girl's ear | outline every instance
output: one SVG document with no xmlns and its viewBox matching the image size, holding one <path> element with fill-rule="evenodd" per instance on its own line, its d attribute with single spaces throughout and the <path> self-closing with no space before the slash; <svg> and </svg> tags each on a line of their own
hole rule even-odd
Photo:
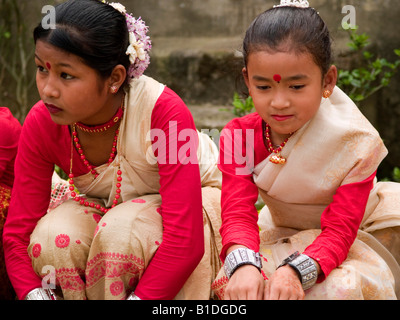
<svg viewBox="0 0 400 320">
<path fill-rule="evenodd" d="M 249 79 L 247 69 L 244 67 L 242 70 L 242 74 L 246 85 L 249 90 L 250 88 L 249 83 Z"/>
<path fill-rule="evenodd" d="M 108 81 L 109 81 L 109 87 L 115 87 L 120 88 L 124 83 L 127 76 L 127 74 L 126 70 L 124 66 L 119 64 L 114 68 Z"/>
<path fill-rule="evenodd" d="M 324 78 L 323 85 L 323 91 L 327 90 L 331 92 L 333 92 L 334 89 L 337 83 L 338 72 L 336 66 L 332 65 L 328 71 Z"/>
<path fill-rule="evenodd" d="M 248 72 L 246 67 L 245 66 L 242 70 L 242 74 L 246 85 L 248 89 L 249 95 L 250 96 L 252 96 L 250 84 L 249 79 Z"/>
</svg>

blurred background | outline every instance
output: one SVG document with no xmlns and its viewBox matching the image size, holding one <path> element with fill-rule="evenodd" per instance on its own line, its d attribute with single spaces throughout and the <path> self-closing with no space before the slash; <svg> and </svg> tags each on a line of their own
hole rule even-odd
<svg viewBox="0 0 400 320">
<path fill-rule="evenodd" d="M 242 99 L 234 98 L 235 93 L 242 93 L 245 89 L 241 81 L 242 58 L 241 53 L 241 41 L 248 26 L 256 16 L 279 2 L 268 0 L 119 0 L 136 17 L 141 16 L 149 27 L 153 45 L 152 62 L 146 73 L 167 85 L 179 94 L 192 111 L 198 129 L 221 129 L 233 117 L 251 112 Z M 316 9 L 327 23 L 334 39 L 334 62 L 341 72 L 339 85 L 354 99 L 361 110 L 379 131 L 389 151 L 389 155 L 379 168 L 379 179 L 398 180 L 396 168 L 400 167 L 400 55 L 400 2 L 396 0 L 310 0 L 310 5 Z M 45 15 L 41 13 L 43 5 L 55 5 L 64 1 L 56 0 L 0 0 L 0 105 L 9 107 L 22 124 L 28 111 L 39 99 L 35 83 L 34 47 L 32 37 L 33 29 Z M 357 31 L 350 32 L 342 28 L 342 21 L 348 14 L 341 11 L 346 4 L 355 7 Z"/>
</svg>

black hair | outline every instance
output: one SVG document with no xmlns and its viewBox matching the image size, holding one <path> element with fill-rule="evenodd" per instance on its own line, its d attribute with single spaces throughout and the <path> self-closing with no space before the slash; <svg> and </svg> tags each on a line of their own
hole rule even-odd
<svg viewBox="0 0 400 320">
<path fill-rule="evenodd" d="M 34 30 L 34 37 L 35 45 L 38 40 L 46 42 L 60 49 L 78 56 L 82 59 L 84 63 L 98 72 L 101 77 L 106 78 L 110 76 L 114 68 L 120 64 L 128 71 L 130 65 L 129 56 L 125 54 L 129 44 L 129 35 L 125 16 L 111 6 L 96 0 L 70 0 L 55 7 L 56 21 L 56 29 L 43 28 L 41 22 Z"/>
<path fill-rule="evenodd" d="M 309 53 L 320 68 L 323 76 L 327 73 L 332 63 L 332 43 L 329 31 L 327 25 L 319 15 L 317 11 L 312 8 L 282 7 L 276 7 L 268 10 L 258 16 L 250 26 L 246 33 L 243 43 L 243 53 L 245 66 L 247 66 L 248 58 L 251 53 L 256 51 L 265 50 L 274 52 L 289 51 L 293 51 L 297 53 Z"/>
</svg>

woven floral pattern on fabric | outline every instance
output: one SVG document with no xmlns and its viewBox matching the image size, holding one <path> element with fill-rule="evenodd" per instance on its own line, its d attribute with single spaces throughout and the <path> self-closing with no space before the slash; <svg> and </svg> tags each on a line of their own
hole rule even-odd
<svg viewBox="0 0 400 320">
<path fill-rule="evenodd" d="M 95 285 L 99 280 L 105 277 L 108 278 L 118 278 L 124 275 L 130 274 L 133 278 L 134 283 L 137 279 L 139 274 L 144 271 L 144 261 L 140 258 L 133 255 L 127 255 L 116 253 L 101 253 L 92 259 L 87 263 L 86 278 L 86 282 L 88 287 Z"/>
<path fill-rule="evenodd" d="M 6 218 L 9 205 L 11 197 L 11 189 L 0 185 L 0 219 L 5 220 Z"/>
<path fill-rule="evenodd" d="M 51 198 L 49 206 L 48 211 L 49 212 L 57 207 L 64 202 L 71 198 L 71 192 L 69 189 L 69 185 L 67 181 L 59 179 L 61 180 L 57 181 L 53 180 L 52 185 Z"/>
<path fill-rule="evenodd" d="M 8 277 L 5 265 L 4 256 L 2 236 L 3 234 L 3 229 L 6 218 L 10 200 L 11 198 L 11 189 L 0 185 L 0 300 L 12 300 L 15 298 L 15 294 Z"/>
</svg>

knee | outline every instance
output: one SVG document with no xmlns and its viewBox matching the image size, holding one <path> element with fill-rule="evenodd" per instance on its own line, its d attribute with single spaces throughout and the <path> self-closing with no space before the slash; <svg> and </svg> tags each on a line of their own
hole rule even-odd
<svg viewBox="0 0 400 320">
<path fill-rule="evenodd" d="M 88 252 L 91 244 L 96 223 L 93 217 L 86 217 L 82 215 L 75 219 L 67 218 L 66 215 L 58 214 L 54 211 L 43 217 L 39 222 L 31 235 L 30 243 L 28 247 L 28 253 L 31 259 L 36 272 L 41 272 L 42 266 L 50 265 L 56 268 L 74 265 L 83 265 L 87 258 Z"/>
<path fill-rule="evenodd" d="M 124 205 L 120 205 L 108 212 L 97 225 L 92 245 L 95 250 L 92 249 L 90 255 L 92 257 L 100 252 L 105 253 L 110 253 L 117 252 L 125 254 L 131 254 L 142 257 L 145 262 L 145 264 L 149 262 L 162 241 L 162 219 L 160 215 L 157 211 L 157 207 L 141 206 L 137 204 L 128 204 Z"/>
</svg>

